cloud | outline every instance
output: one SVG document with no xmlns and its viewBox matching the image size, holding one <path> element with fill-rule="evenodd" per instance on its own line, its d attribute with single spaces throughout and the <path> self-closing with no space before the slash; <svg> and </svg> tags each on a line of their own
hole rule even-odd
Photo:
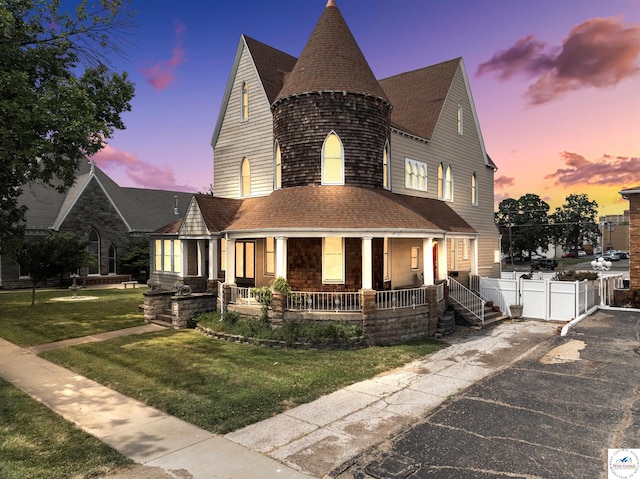
<svg viewBox="0 0 640 479">
<path fill-rule="evenodd" d="M 556 185 L 572 186 L 576 185 L 595 186 L 610 186 L 621 187 L 621 185 L 637 183 L 640 169 L 640 158 L 605 155 L 598 159 L 591 161 L 578 154 L 565 151 L 559 154 L 567 167 L 558 169 L 553 173 L 545 176 L 546 179 L 552 179 Z"/>
<path fill-rule="evenodd" d="M 531 105 L 538 105 L 551 101 L 570 91 L 591 87 L 598 88 L 612 87 L 624 79 L 637 75 L 640 71 L 638 60 L 640 56 L 640 25 L 630 24 L 625 25 L 617 18 L 595 18 L 586 21 L 571 30 L 559 47 L 550 47 L 532 35 L 521 38 L 509 49 L 498 51 L 487 61 L 479 65 L 475 75 L 480 76 L 496 72 L 500 80 L 507 80 L 517 75 L 535 79 L 525 94 Z"/>
<path fill-rule="evenodd" d="M 513 177 L 499 176 L 501 177 L 496 178 L 494 182 L 494 187 L 500 189 L 502 189 L 509 186 L 513 186 L 515 181 Z"/>
<path fill-rule="evenodd" d="M 157 189 L 187 191 L 193 191 L 192 187 L 185 185 L 181 185 L 177 183 L 172 169 L 165 165 L 160 167 L 139 159 L 135 154 L 114 148 L 107 144 L 105 148 L 90 158 L 100 169 L 109 169 L 113 167 L 124 167 L 127 176 L 137 185 L 144 188 Z"/>
<path fill-rule="evenodd" d="M 181 36 L 185 29 L 184 25 L 176 22 L 175 27 L 175 35 L 176 39 L 171 58 L 167 60 L 160 61 L 148 67 L 140 67 L 139 70 L 146 78 L 149 83 L 156 89 L 161 91 L 167 88 L 174 80 L 174 69 L 186 61 L 185 55 L 185 51 L 181 45 Z"/>
</svg>

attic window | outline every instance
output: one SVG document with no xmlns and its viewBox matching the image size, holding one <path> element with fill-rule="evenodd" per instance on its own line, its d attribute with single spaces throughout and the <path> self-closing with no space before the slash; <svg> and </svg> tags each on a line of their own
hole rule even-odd
<svg viewBox="0 0 640 479">
<path fill-rule="evenodd" d="M 278 189 L 282 188 L 282 174 L 281 155 L 281 151 L 278 141 L 275 142 L 274 155 L 275 168 L 274 183 L 274 189 Z"/>
<path fill-rule="evenodd" d="M 389 165 L 389 156 L 390 158 L 389 149 L 389 142 L 387 141 L 384 148 L 383 153 L 383 188 L 389 190 L 390 188 L 390 181 L 389 176 L 390 172 Z"/>
<path fill-rule="evenodd" d="M 247 121 L 248 119 L 249 108 L 248 95 L 248 87 L 246 82 L 243 82 L 242 86 L 241 95 L 241 121 Z"/>
<path fill-rule="evenodd" d="M 463 107 L 461 103 L 458 103 L 457 108 L 457 131 L 459 135 L 463 135 Z"/>
<path fill-rule="evenodd" d="M 342 143 L 338 136 L 335 132 L 331 132 L 326 138 L 322 148 L 322 185 L 340 185 L 344 184 L 344 153 Z"/>
<path fill-rule="evenodd" d="M 472 205 L 478 205 L 478 198 L 477 179 L 475 171 L 472 175 L 471 180 L 471 201 Z"/>
<path fill-rule="evenodd" d="M 423 191 L 427 191 L 427 164 L 425 163 L 405 158 L 405 188 Z"/>
<path fill-rule="evenodd" d="M 251 194 L 251 170 L 249 161 L 246 157 L 242 160 L 241 169 L 241 196 L 247 196 Z"/>
</svg>

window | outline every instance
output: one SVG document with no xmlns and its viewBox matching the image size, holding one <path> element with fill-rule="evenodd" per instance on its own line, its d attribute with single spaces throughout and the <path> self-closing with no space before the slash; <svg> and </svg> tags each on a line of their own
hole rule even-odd
<svg viewBox="0 0 640 479">
<path fill-rule="evenodd" d="M 472 175 L 471 180 L 471 201 L 472 205 L 478 205 L 478 198 L 477 181 L 476 174 L 475 171 Z"/>
<path fill-rule="evenodd" d="M 275 176 L 274 181 L 275 179 L 274 189 L 278 189 L 282 188 L 282 175 L 281 154 L 281 150 L 278 142 L 276 142 L 274 152 L 275 172 Z"/>
<path fill-rule="evenodd" d="M 468 239 L 463 239 L 463 252 L 462 256 L 464 260 L 467 260 L 469 258 L 469 254 L 470 240 Z"/>
<path fill-rule="evenodd" d="M 390 189 L 390 176 L 389 159 L 390 155 L 389 146 L 389 142 L 387 141 L 384 148 L 383 153 L 383 187 L 386 189 Z"/>
<path fill-rule="evenodd" d="M 344 171 L 343 167 L 344 155 L 342 143 L 338 136 L 332 131 L 326 138 L 322 148 L 322 184 L 329 185 L 339 185 L 344 184 Z"/>
<path fill-rule="evenodd" d="M 448 268 L 451 272 L 458 269 L 457 252 L 457 240 L 451 238 L 447 240 L 448 246 Z"/>
<path fill-rule="evenodd" d="M 457 109 L 457 131 L 459 135 L 463 135 L 463 107 L 460 102 L 459 104 L 458 102 Z"/>
<path fill-rule="evenodd" d="M 419 249 L 421 248 L 413 246 L 415 247 L 411 247 L 411 271 L 415 271 L 419 270 Z"/>
<path fill-rule="evenodd" d="M 389 238 L 385 237 L 383 240 L 383 274 L 385 282 L 390 280 L 389 253 Z"/>
<path fill-rule="evenodd" d="M 421 162 L 405 158 L 405 187 L 409 189 L 427 191 L 427 167 L 426 163 Z"/>
<path fill-rule="evenodd" d="M 267 237 L 265 240 L 265 275 L 272 276 L 275 274 L 275 238 L 271 237 Z"/>
<path fill-rule="evenodd" d="M 227 267 L 227 242 L 226 238 L 221 238 L 220 245 L 221 254 L 220 261 L 220 267 L 221 271 L 226 271 Z"/>
<path fill-rule="evenodd" d="M 241 196 L 247 196 L 251 194 L 251 170 L 249 161 L 246 157 L 242 160 L 241 169 Z"/>
<path fill-rule="evenodd" d="M 446 171 L 444 181 L 445 181 L 444 190 L 444 199 L 451 201 L 453 200 L 453 181 L 452 170 L 451 165 L 448 165 Z"/>
<path fill-rule="evenodd" d="M 180 240 L 163 239 L 165 240 L 156 239 L 154 242 L 154 271 L 161 272 L 180 273 L 181 269 L 181 257 Z"/>
<path fill-rule="evenodd" d="M 116 250 L 115 245 L 112 244 L 109 249 L 108 254 L 108 274 L 116 274 Z"/>
<path fill-rule="evenodd" d="M 236 247 L 236 278 L 249 279 L 255 278 L 255 243 L 253 242 L 237 241 L 235 245 Z"/>
<path fill-rule="evenodd" d="M 338 237 L 328 237 L 323 239 L 323 283 L 344 283 L 344 242 L 342 238 Z"/>
<path fill-rule="evenodd" d="M 438 181 L 437 190 L 438 198 L 440 199 L 444 199 L 444 175 L 443 166 L 442 162 L 441 162 L 438 167 Z"/>
<path fill-rule="evenodd" d="M 98 232 L 94 229 L 92 229 L 89 234 L 89 243 L 87 247 L 88 251 L 94 260 L 96 262 L 88 268 L 88 274 L 99 274 L 100 256 L 100 240 Z"/>
<path fill-rule="evenodd" d="M 248 119 L 249 108 L 248 101 L 248 87 L 245 81 L 242 85 L 241 96 L 241 121 L 247 121 Z"/>
</svg>

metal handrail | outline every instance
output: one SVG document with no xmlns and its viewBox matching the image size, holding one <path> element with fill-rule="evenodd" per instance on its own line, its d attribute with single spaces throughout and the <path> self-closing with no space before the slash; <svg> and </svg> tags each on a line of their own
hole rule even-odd
<svg viewBox="0 0 640 479">
<path fill-rule="evenodd" d="M 492 284 L 484 279 L 486 278 L 479 277 L 479 289 L 478 291 L 481 297 L 488 301 L 492 301 L 495 305 L 499 307 L 500 311 L 504 313 L 508 311 L 507 307 L 507 303 L 501 290 L 497 288 Z"/>
<path fill-rule="evenodd" d="M 484 299 L 451 277 L 448 277 L 449 291 L 449 297 L 457 303 L 459 304 L 471 314 L 479 319 L 484 326 L 484 311 L 485 303 Z"/>
</svg>

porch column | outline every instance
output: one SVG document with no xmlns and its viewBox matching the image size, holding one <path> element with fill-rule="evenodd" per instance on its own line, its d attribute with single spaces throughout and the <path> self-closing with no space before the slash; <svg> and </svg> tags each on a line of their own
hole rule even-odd
<svg viewBox="0 0 640 479">
<path fill-rule="evenodd" d="M 373 276 L 372 253 L 372 237 L 362 237 L 362 289 L 367 290 L 373 289 Z"/>
<path fill-rule="evenodd" d="M 478 238 L 474 238 L 470 240 L 470 252 L 471 274 L 478 275 Z"/>
<path fill-rule="evenodd" d="M 276 278 L 281 277 L 287 279 L 287 237 L 276 237 L 276 259 L 275 257 L 276 264 L 276 268 L 275 275 L 276 273 Z"/>
<path fill-rule="evenodd" d="M 438 259 L 437 257 L 438 265 L 438 275 L 440 280 L 448 278 L 447 261 L 447 253 L 448 255 L 447 246 L 447 237 L 438 240 Z"/>
<path fill-rule="evenodd" d="M 197 276 L 201 277 L 206 275 L 207 273 L 205 270 L 206 259 L 205 256 L 205 240 L 197 240 Z"/>
<path fill-rule="evenodd" d="M 215 281 L 218 277 L 219 267 L 217 259 L 218 243 L 218 239 L 209 239 L 209 264 L 208 279 L 211 281 Z"/>
<path fill-rule="evenodd" d="M 187 255 L 188 249 L 186 244 L 186 240 L 180 240 L 180 275 L 183 279 L 188 276 L 188 260 Z"/>
<path fill-rule="evenodd" d="M 227 265 L 225 273 L 225 283 L 230 284 L 235 284 L 236 280 L 235 265 L 235 239 L 227 238 L 227 246 L 226 257 Z"/>
<path fill-rule="evenodd" d="M 433 256 L 433 238 L 423 238 L 423 285 L 427 286 L 434 285 Z"/>
</svg>

